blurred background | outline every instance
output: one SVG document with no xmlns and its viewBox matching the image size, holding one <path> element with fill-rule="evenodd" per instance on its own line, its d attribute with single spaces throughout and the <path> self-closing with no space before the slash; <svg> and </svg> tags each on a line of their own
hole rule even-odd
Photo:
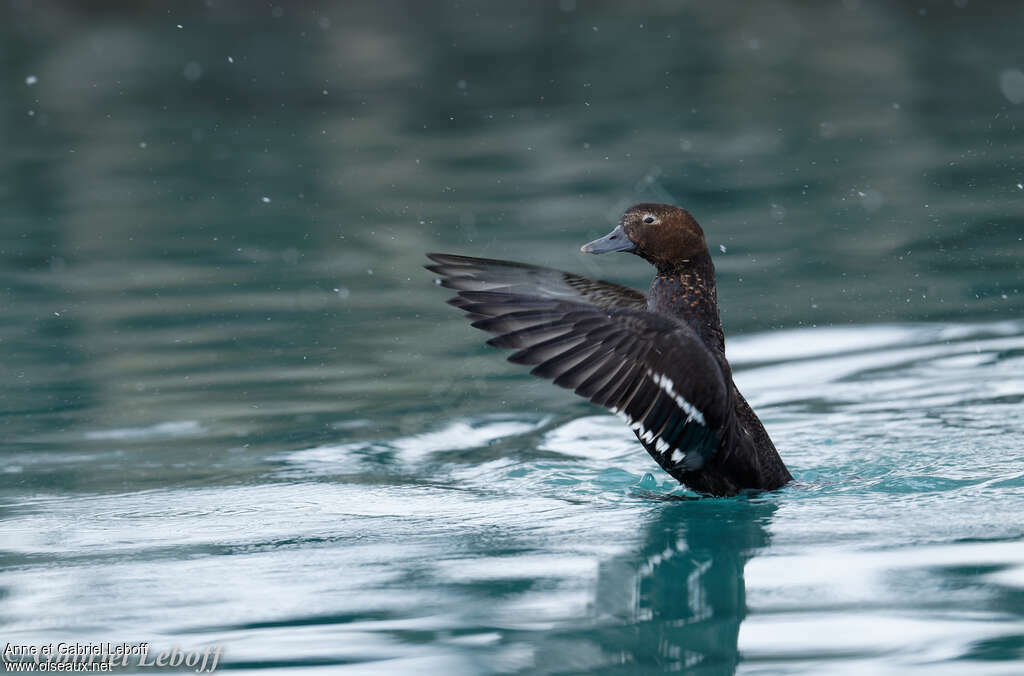
<svg viewBox="0 0 1024 676">
<path fill-rule="evenodd" d="M 873 504 L 876 481 L 901 496 L 1011 481 L 995 503 L 947 494 L 962 521 L 907 536 L 935 512 L 917 513 L 891 532 L 869 508 L 853 549 L 944 543 L 982 534 L 1014 545 L 982 560 L 1018 571 L 1020 527 L 994 516 L 1022 510 L 1019 460 L 1024 310 L 1024 4 L 957 0 L 746 3 L 610 2 L 75 2 L 6 0 L 0 7 L 0 456 L 4 469 L 0 629 L 13 640 L 81 639 L 227 642 L 236 667 L 370 664 L 383 658 L 478 672 L 595 669 L 621 663 L 735 669 L 743 652 L 743 561 L 768 543 L 803 543 L 812 558 L 836 533 L 807 540 L 810 521 L 849 519 L 850 492 Z M 646 287 L 651 270 L 635 257 L 586 257 L 577 247 L 609 230 L 626 207 L 642 200 L 686 206 L 703 225 L 716 262 L 722 315 L 738 379 L 801 480 L 846 473 L 868 482 L 818 496 L 812 509 L 764 504 L 723 518 L 738 526 L 721 542 L 714 507 L 694 513 L 636 497 L 629 489 L 655 467 L 615 423 L 593 422 L 604 442 L 574 423 L 596 410 L 510 367 L 459 319 L 422 265 L 433 250 L 527 261 Z M 659 577 L 647 559 L 684 532 L 709 557 L 726 639 L 672 635 L 695 607 L 675 581 L 705 569 L 692 561 Z M 1020 657 L 1020 634 L 939 623 L 928 645 L 885 644 L 909 658 L 945 659 L 939 645 L 959 644 L 958 660 Z M 763 620 L 744 653 L 804 668 L 833 649 L 864 669 L 871 643 L 772 652 L 793 627 Z M 857 634 L 842 618 L 862 602 L 902 608 L 893 588 L 864 585 L 865 595 L 798 621 Z M 682 596 L 667 611 L 617 596 L 652 576 Z M 441 535 L 466 558 L 432 577 L 423 563 L 448 551 L 416 536 Z M 469 564 L 500 552 L 531 571 L 506 577 Z M 626 549 L 594 551 L 589 513 L 615 507 L 601 537 Z M 620 635 L 586 634 L 595 617 L 618 618 Z M 1020 620 L 1020 608 L 979 582 L 1000 613 Z M 805 598 L 805 587 L 781 591 L 769 580 L 762 600 Z M 359 589 L 409 598 L 401 608 L 354 595 Z M 515 621 L 480 615 L 480 599 L 495 603 Z M 529 633 L 573 626 L 556 640 Z M 559 567 L 561 546 L 580 558 Z M 566 588 L 591 600 L 567 603 Z"/>
</svg>

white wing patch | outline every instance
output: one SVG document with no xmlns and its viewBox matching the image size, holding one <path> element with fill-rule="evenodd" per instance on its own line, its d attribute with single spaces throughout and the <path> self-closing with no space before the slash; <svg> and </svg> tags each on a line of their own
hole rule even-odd
<svg viewBox="0 0 1024 676">
<path fill-rule="evenodd" d="M 687 415 L 687 422 L 693 420 L 706 427 L 706 421 L 701 411 L 699 410 L 675 391 L 673 381 L 666 376 L 658 374 L 648 369 L 647 375 L 651 377 L 656 384 L 673 399 L 676 403 Z"/>
<path fill-rule="evenodd" d="M 637 433 L 640 439 L 647 443 L 654 441 L 655 432 L 646 428 L 641 421 L 635 421 L 624 411 L 614 408 L 610 410 L 617 416 L 624 420 L 630 428 Z M 670 446 L 659 438 L 656 445 L 658 451 L 663 454 Z"/>
<path fill-rule="evenodd" d="M 706 421 L 703 413 L 675 391 L 673 382 L 669 377 L 647 370 L 647 374 L 660 389 L 670 396 L 673 400 L 687 416 L 686 422 L 695 421 L 706 428 Z M 655 430 L 649 430 L 644 426 L 642 421 L 636 421 L 624 411 L 614 407 L 610 411 L 624 420 L 638 435 L 641 440 L 646 443 L 654 442 L 654 450 L 661 455 L 665 453 L 672 447 L 661 438 L 655 439 Z M 670 459 L 675 463 L 682 463 L 686 458 L 687 454 L 682 450 L 674 449 Z"/>
</svg>

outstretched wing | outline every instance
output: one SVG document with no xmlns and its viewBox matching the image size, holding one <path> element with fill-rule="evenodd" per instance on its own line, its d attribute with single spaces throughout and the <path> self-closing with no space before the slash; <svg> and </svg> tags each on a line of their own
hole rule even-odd
<svg viewBox="0 0 1024 676">
<path fill-rule="evenodd" d="M 460 292 L 449 302 L 465 311 L 475 327 L 496 335 L 487 344 L 517 351 L 508 358 L 511 362 L 535 366 L 530 373 L 551 380 L 624 418 L 656 461 L 670 473 L 698 470 L 717 448 L 729 417 L 729 392 L 719 364 L 690 327 L 671 318 L 646 311 L 642 294 L 613 284 L 609 287 L 630 291 L 641 299 L 617 291 L 613 294 L 570 292 L 566 289 L 597 289 L 606 284 L 566 273 L 507 262 L 430 254 L 440 265 L 426 267 L 445 276 L 440 283 Z M 598 305 L 610 297 L 633 299 L 629 305 Z M 580 281 L 578 288 L 565 281 L 569 277 Z"/>
<path fill-rule="evenodd" d="M 428 257 L 437 263 L 426 268 L 443 276 L 442 286 L 460 291 L 492 291 L 587 303 L 600 308 L 622 307 L 640 309 L 646 308 L 647 302 L 643 293 L 625 286 L 548 268 L 507 261 L 429 252 Z"/>
</svg>

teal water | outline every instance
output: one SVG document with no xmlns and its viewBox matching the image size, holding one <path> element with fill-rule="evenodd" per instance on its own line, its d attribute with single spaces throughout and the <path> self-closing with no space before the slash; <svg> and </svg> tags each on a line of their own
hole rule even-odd
<svg viewBox="0 0 1024 676">
<path fill-rule="evenodd" d="M 1019 674 L 1024 663 L 1024 69 L 1018 44 L 1021 6 L 965 3 L 719 6 L 589 3 L 269 5 L 224 2 L 139 8 L 8 2 L 0 25 L 0 376 L 0 640 L 24 645 L 68 641 L 150 642 L 154 648 L 224 646 L 224 667 L 237 671 L 379 673 Z M 428 249 L 531 261 L 645 287 L 650 270 L 631 256 L 584 257 L 577 246 L 607 231 L 627 204 L 658 199 L 688 206 L 704 226 L 716 261 L 728 353 L 740 385 L 798 480 L 774 494 L 694 501 L 650 460 L 619 420 L 507 363 L 451 308 L 422 265 Z"/>
</svg>

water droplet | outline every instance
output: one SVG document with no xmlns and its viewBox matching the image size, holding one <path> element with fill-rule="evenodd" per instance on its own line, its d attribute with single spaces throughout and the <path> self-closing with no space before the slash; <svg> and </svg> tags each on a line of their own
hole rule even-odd
<svg viewBox="0 0 1024 676">
<path fill-rule="evenodd" d="M 643 475 L 638 484 L 638 487 L 645 490 L 651 490 L 657 488 L 657 481 L 653 475 L 653 474 L 648 472 Z"/>
</svg>

